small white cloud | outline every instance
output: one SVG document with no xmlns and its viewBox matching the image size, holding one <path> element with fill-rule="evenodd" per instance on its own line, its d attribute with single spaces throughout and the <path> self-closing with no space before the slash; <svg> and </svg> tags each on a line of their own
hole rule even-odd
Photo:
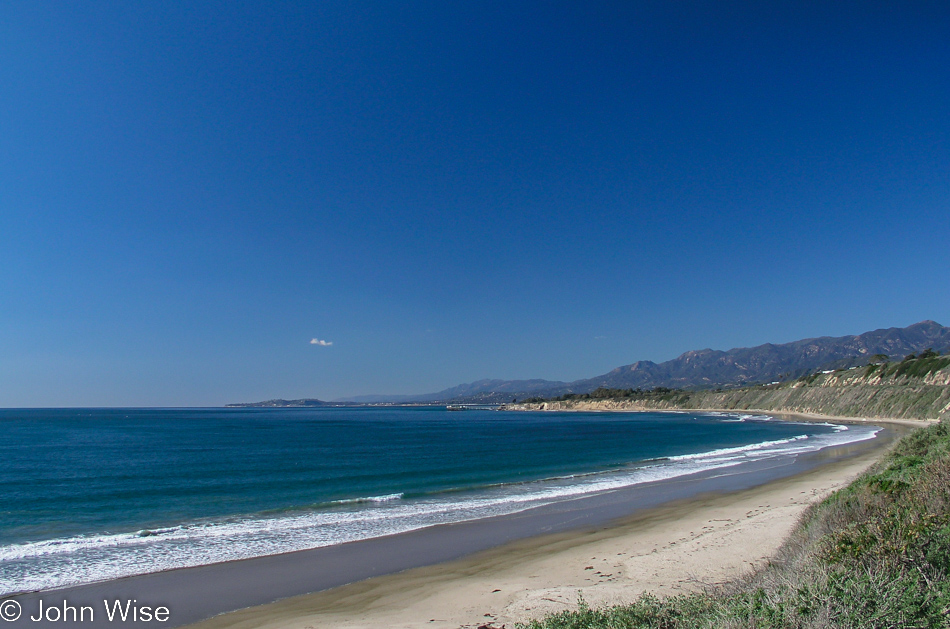
<svg viewBox="0 0 950 629">
<path fill-rule="evenodd" d="M 310 344 L 312 345 L 325 346 L 331 346 L 333 343 L 329 341 L 314 338 L 310 340 Z"/>
</svg>

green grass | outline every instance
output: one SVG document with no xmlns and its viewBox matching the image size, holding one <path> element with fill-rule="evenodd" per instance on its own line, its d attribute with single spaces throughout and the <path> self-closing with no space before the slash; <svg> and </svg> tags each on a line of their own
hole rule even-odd
<svg viewBox="0 0 950 629">
<path fill-rule="evenodd" d="M 894 377 L 897 377 L 905 375 L 910 377 L 923 378 L 932 373 L 933 373 L 950 365 L 950 356 L 938 356 L 927 358 L 919 358 L 915 360 L 910 360 L 895 364 Z"/>
<path fill-rule="evenodd" d="M 809 510 L 792 536 L 765 569 L 743 581 L 714 591 L 664 598 L 644 596 L 627 605 L 594 610 L 581 601 L 577 610 L 564 612 L 521 626 L 532 629 L 709 628 L 886 628 L 897 627 L 950 628 L 950 430 L 945 422 L 916 431 L 902 439 L 888 456 L 860 478 Z"/>
<path fill-rule="evenodd" d="M 928 375 L 950 366 L 950 356 L 931 356 L 923 358 L 906 359 L 898 363 L 886 363 L 881 365 L 880 377 L 884 379 L 888 378 L 895 379 L 903 376 L 911 378 L 924 378 Z M 866 375 L 869 375 L 874 371 L 869 369 Z"/>
</svg>

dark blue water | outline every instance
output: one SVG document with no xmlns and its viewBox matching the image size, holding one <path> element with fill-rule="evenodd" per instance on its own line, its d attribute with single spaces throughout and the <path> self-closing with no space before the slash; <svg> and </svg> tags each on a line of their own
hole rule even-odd
<svg viewBox="0 0 950 629">
<path fill-rule="evenodd" d="M 510 512 L 562 497 L 726 464 L 745 457 L 790 448 L 814 449 L 841 437 L 841 428 L 818 424 L 794 424 L 730 416 L 653 413 L 503 413 L 491 411 L 448 412 L 441 408 L 347 408 L 339 409 L 102 409 L 0 410 L 0 590 L 50 586 L 143 571 L 142 565 L 177 566 L 333 543 L 443 522 Z M 65 571 L 59 562 L 85 563 L 86 572 Z"/>
</svg>

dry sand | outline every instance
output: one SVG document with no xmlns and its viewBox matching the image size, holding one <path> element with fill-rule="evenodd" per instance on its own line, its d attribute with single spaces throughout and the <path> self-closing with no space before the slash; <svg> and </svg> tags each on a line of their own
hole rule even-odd
<svg viewBox="0 0 950 629">
<path fill-rule="evenodd" d="M 203 629 L 236 628 L 316 629 L 321 628 L 448 628 L 489 626 L 500 627 L 576 606 L 580 594 L 592 606 L 626 602 L 647 591 L 661 595 L 686 592 L 734 579 L 765 563 L 786 538 L 808 506 L 851 481 L 883 453 L 880 447 L 853 458 L 828 464 L 808 472 L 735 493 L 707 495 L 653 509 L 602 528 L 530 538 L 447 563 L 407 571 L 218 616 L 191 627 Z"/>
</svg>

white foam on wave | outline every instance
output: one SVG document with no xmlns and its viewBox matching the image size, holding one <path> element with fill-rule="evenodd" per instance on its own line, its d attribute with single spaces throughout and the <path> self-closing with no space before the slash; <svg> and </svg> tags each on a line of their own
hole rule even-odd
<svg viewBox="0 0 950 629">
<path fill-rule="evenodd" d="M 374 496 L 362 498 L 344 499 L 332 501 L 330 504 L 340 505 L 353 504 L 376 503 L 383 503 L 402 499 L 404 495 L 403 493 L 394 493 L 380 496 Z"/>
<path fill-rule="evenodd" d="M 809 438 L 809 435 L 799 435 L 794 437 L 778 440 L 763 442 L 746 446 L 720 449 L 701 453 L 674 456 L 668 457 L 670 461 L 685 461 L 690 460 L 713 459 L 721 457 L 729 457 L 740 454 L 753 453 L 757 451 L 791 443 Z"/>
<path fill-rule="evenodd" d="M 269 517 L 253 517 L 195 523 L 159 529 L 127 533 L 83 536 L 16 544 L 0 548 L 0 592 L 48 589 L 145 573 L 314 548 L 405 532 L 430 526 L 508 514 L 570 498 L 736 465 L 743 462 L 796 454 L 873 438 L 879 429 L 870 425 L 851 429 L 835 426 L 835 432 L 810 437 L 805 435 L 737 447 L 671 457 L 642 466 L 612 472 L 581 475 L 513 485 L 499 485 L 475 493 L 406 500 L 401 493 L 339 501 L 329 508 Z M 761 416 L 739 416 L 757 419 Z"/>
</svg>

